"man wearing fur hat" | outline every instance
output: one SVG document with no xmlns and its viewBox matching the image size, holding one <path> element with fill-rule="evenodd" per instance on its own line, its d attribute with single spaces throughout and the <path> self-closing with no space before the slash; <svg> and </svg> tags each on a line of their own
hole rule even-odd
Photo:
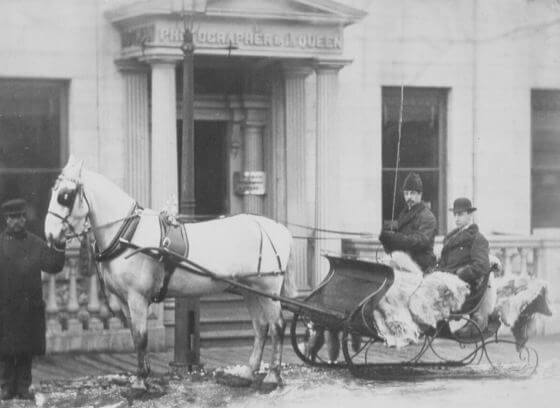
<svg viewBox="0 0 560 408">
<path fill-rule="evenodd" d="M 433 250 L 435 236 L 437 232 L 437 225 L 436 218 L 427 206 L 422 202 L 423 184 L 420 176 L 416 173 L 409 173 L 404 181 L 402 189 L 406 205 L 399 215 L 397 221 L 397 226 L 396 231 L 386 229 L 382 230 L 379 238 L 386 252 L 390 253 L 394 251 L 404 251 L 417 263 L 424 272 L 428 271 L 435 265 L 436 259 Z"/>
<path fill-rule="evenodd" d="M 454 201 L 453 208 L 449 210 L 454 213 L 456 228 L 449 233 L 444 240 L 441 256 L 436 269 L 455 274 L 470 285 L 471 291 L 477 288 L 482 280 L 490 273 L 489 252 L 489 244 L 485 237 L 479 232 L 479 228 L 473 221 L 473 214 L 476 209 L 468 198 L 459 198 Z"/>
<path fill-rule="evenodd" d="M 26 230 L 26 202 L 20 198 L 4 202 L 0 208 L 7 227 L 0 234 L 0 363 L 1 400 L 16 398 L 30 399 L 34 398 L 29 390 L 32 380 L 32 356 L 45 354 L 45 307 L 42 295 L 41 271 L 56 273 L 63 269 L 65 258 L 65 242 L 56 243 L 51 249 L 37 236 Z"/>
</svg>

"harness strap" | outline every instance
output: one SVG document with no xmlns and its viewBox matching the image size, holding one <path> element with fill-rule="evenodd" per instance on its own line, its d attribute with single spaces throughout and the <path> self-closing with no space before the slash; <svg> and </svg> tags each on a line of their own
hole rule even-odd
<svg viewBox="0 0 560 408">
<path fill-rule="evenodd" d="M 263 239 L 263 235 L 262 226 L 256 221 L 255 221 L 257 224 L 259 228 L 260 236 L 259 250 L 258 263 L 257 270 L 257 274 L 260 275 L 261 269 L 262 257 Z"/>
<path fill-rule="evenodd" d="M 169 255 L 163 259 L 164 273 L 164 277 L 162 285 L 159 292 L 151 298 L 152 303 L 158 303 L 162 302 L 165 298 L 167 294 L 169 282 L 172 275 L 177 265 L 171 261 Z"/>
<path fill-rule="evenodd" d="M 132 238 L 140 221 L 140 216 L 137 212 L 141 207 L 135 202 L 128 216 L 124 221 L 106 249 L 100 251 L 96 244 L 94 251 L 96 262 L 101 262 L 113 259 L 120 255 L 127 248 L 121 244 L 120 239 L 122 238 L 128 241 Z"/>
<path fill-rule="evenodd" d="M 174 231 L 175 227 L 180 229 L 180 235 L 185 245 L 184 253 L 181 255 L 186 259 L 188 256 L 190 247 L 187 233 L 184 224 L 179 224 L 178 226 L 169 224 L 166 220 L 164 216 L 160 214 L 159 221 L 160 224 L 161 238 L 160 246 L 167 249 L 172 252 L 176 249 L 171 246 L 172 242 L 170 237 L 175 233 Z M 177 266 L 176 262 L 172 261 L 170 256 L 161 255 L 161 259 L 164 267 L 164 276 L 162 286 L 157 294 L 150 299 L 154 303 L 159 303 L 164 300 L 167 294 L 170 279 Z"/>
<path fill-rule="evenodd" d="M 96 273 L 100 284 L 100 288 L 103 295 L 104 301 L 108 309 L 113 317 L 117 317 L 115 313 L 112 309 L 110 305 L 106 290 L 105 282 L 100 272 L 98 263 L 94 262 L 96 270 Z"/>
<path fill-rule="evenodd" d="M 260 268 L 262 253 L 262 247 L 263 241 L 262 237 L 263 231 L 266 236 L 276 257 L 279 269 L 279 271 L 283 271 L 280 258 L 273 242 L 269 234 L 268 233 L 256 219 L 255 221 L 259 226 L 260 231 L 261 235 L 261 239 L 259 253 L 259 264 L 258 273 L 260 273 Z"/>
</svg>

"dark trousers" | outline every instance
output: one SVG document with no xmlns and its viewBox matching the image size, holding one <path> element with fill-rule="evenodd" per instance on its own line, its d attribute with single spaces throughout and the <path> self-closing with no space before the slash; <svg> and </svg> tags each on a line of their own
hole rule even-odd
<svg viewBox="0 0 560 408">
<path fill-rule="evenodd" d="M 15 355 L 1 356 L 1 377 L 0 379 L 3 393 L 11 395 L 22 394 L 27 393 L 32 382 L 32 355 L 28 354 L 19 354 Z"/>
</svg>

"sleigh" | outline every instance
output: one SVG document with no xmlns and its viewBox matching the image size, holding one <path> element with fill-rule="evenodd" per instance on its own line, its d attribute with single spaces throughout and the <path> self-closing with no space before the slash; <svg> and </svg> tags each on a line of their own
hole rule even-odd
<svg viewBox="0 0 560 408">
<path fill-rule="evenodd" d="M 282 306 L 293 313 L 290 329 L 290 339 L 295 354 L 307 365 L 321 367 L 347 367 L 354 376 L 387 380 L 392 378 L 409 379 L 422 375 L 433 374 L 452 367 L 457 375 L 466 375 L 461 369 L 474 364 L 487 365 L 483 375 L 500 376 L 531 376 L 538 366 L 538 354 L 534 349 L 525 345 L 518 345 L 515 341 L 497 336 L 501 321 L 492 319 L 483 327 L 469 317 L 480 306 L 485 290 L 479 290 L 466 301 L 462 309 L 452 314 L 444 321 L 439 322 L 437 327 L 425 330 L 419 349 L 404 354 L 401 361 L 387 361 L 386 354 L 387 348 L 373 318 L 373 310 L 394 282 L 394 272 L 392 268 L 384 264 L 349 258 L 326 255 L 330 265 L 330 271 L 320 285 L 308 295 L 302 298 L 289 298 L 260 291 L 237 280 L 216 276 L 213 272 L 166 247 L 136 247 L 128 242 L 122 242 L 135 250 L 166 262 L 170 262 L 195 274 L 211 278 L 229 284 L 229 292 L 238 293 L 248 292 L 281 302 Z M 502 347 L 507 344 L 512 350 L 516 349 L 518 363 L 495 363 L 489 346 Z M 341 345 L 344 362 L 335 362 L 337 356 L 333 356 L 333 348 L 325 346 L 325 337 Z M 450 330 L 450 324 L 462 320 L 466 328 L 470 326 L 469 335 L 460 335 Z M 442 341 L 454 343 L 457 347 L 449 354 L 449 347 L 442 347 Z M 334 346 L 335 354 L 338 354 L 338 346 Z M 440 349 L 447 349 L 446 355 Z M 381 356 L 376 362 L 376 354 Z"/>
<path fill-rule="evenodd" d="M 454 368 L 446 376 L 452 373 L 461 376 L 474 372 L 466 366 L 479 365 L 479 369 L 475 373 L 493 376 L 531 376 L 538 366 L 538 354 L 533 348 L 499 336 L 500 320 L 493 315 L 483 327 L 469 317 L 480 307 L 488 282 L 479 285 L 480 289 L 467 299 L 461 309 L 451 314 L 448 319 L 439 322 L 435 328 L 429 328 L 424 331 L 422 343 L 409 351 L 409 345 L 402 350 L 387 349 L 373 317 L 373 311 L 380 300 L 386 293 L 394 281 L 394 270 L 387 265 L 360 260 L 329 256 L 330 271 L 319 287 L 302 300 L 303 304 L 299 308 L 288 302 L 285 307 L 294 312 L 290 333 L 292 346 L 297 356 L 308 365 L 328 367 L 348 367 L 355 376 L 388 380 L 392 378 L 413 379 L 420 375 L 435 375 L 443 369 Z M 337 341 L 340 341 L 345 363 L 336 362 L 338 351 Z M 463 330 L 454 333 L 450 327 L 463 322 Z M 504 348 L 508 348 L 509 355 L 504 362 Z M 492 354 L 497 354 L 501 358 L 495 359 Z M 515 354 L 513 360 L 510 351 Z"/>
</svg>

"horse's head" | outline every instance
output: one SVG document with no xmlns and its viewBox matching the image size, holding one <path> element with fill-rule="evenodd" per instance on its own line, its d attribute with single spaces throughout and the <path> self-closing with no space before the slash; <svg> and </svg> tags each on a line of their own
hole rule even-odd
<svg viewBox="0 0 560 408">
<path fill-rule="evenodd" d="M 55 182 L 51 192 L 51 196 L 47 215 L 45 221 L 45 236 L 49 242 L 62 242 L 67 234 L 74 236 L 81 234 L 85 229 L 85 224 L 86 218 L 89 212 L 89 207 L 85 197 L 81 177 L 83 162 L 77 162 L 71 157 L 68 163 Z"/>
</svg>

